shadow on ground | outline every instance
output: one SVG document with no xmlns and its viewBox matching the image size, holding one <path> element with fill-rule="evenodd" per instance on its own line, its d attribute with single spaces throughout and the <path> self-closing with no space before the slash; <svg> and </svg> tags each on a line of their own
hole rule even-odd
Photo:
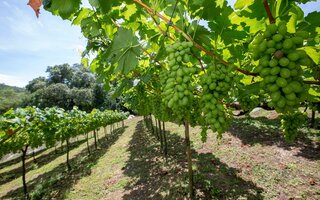
<svg viewBox="0 0 320 200">
<path fill-rule="evenodd" d="M 139 121 L 136 128 L 129 145 L 130 157 L 124 169 L 124 174 L 132 180 L 137 180 L 125 186 L 126 192 L 122 199 L 187 199 L 188 193 L 188 182 L 187 165 L 184 147 L 184 140 L 178 134 L 167 132 L 168 142 L 168 159 L 166 164 L 161 156 L 159 143 L 153 135 L 145 127 L 143 121 Z M 252 183 L 244 180 L 238 177 L 236 169 L 229 167 L 213 155 L 209 153 L 198 153 L 193 149 L 193 161 L 196 168 L 194 176 L 195 182 L 196 199 L 237 199 L 241 198 L 252 199 L 262 199 L 261 194 L 263 190 Z"/>
<path fill-rule="evenodd" d="M 293 148 L 298 148 L 300 152 L 296 155 L 312 160 L 320 160 L 320 143 L 312 140 L 301 132 L 300 133 L 298 138 L 292 143 L 287 142 L 284 138 L 280 129 L 280 119 L 269 119 L 265 117 L 257 117 L 255 118 L 240 118 L 234 119 L 232 125 L 228 131 L 234 136 L 241 140 L 243 144 L 248 145 L 253 145 L 258 143 L 264 145 L 275 145 L 282 148 L 289 150 Z"/>
<path fill-rule="evenodd" d="M 4 157 L 5 161 L 2 161 L 0 164 L 0 169 L 3 169 L 4 168 L 15 164 L 21 162 L 21 155 L 18 156 L 12 159 L 8 160 L 7 161 Z M 29 153 L 26 157 L 26 159 L 30 159 L 33 155 L 36 156 L 47 150 L 48 149 L 44 148 L 40 150 L 33 153 L 32 153 L 27 152 Z M 30 151 L 32 152 L 32 150 Z"/>
<path fill-rule="evenodd" d="M 39 168 L 47 164 L 55 159 L 60 156 L 66 153 L 66 147 L 61 147 L 61 146 L 57 148 L 56 147 L 56 151 L 57 152 L 53 151 L 47 154 L 44 154 L 36 158 L 36 162 L 32 159 L 27 162 L 26 163 L 26 168 L 27 172 L 33 169 L 34 168 Z M 22 176 L 22 170 L 21 165 L 20 165 L 15 168 L 11 170 L 1 173 L 0 174 L 0 184 L 4 184 L 8 182 L 18 178 Z M 70 144 L 70 150 L 71 150 L 80 146 L 80 145 L 86 141 L 87 140 L 80 140 Z M 9 161 L 8 166 L 12 165 L 13 163 L 17 163 L 16 159 L 15 158 L 13 162 Z M 21 160 L 20 156 L 18 160 L 21 164 Z M 32 157 L 31 155 L 28 157 Z"/>
<path fill-rule="evenodd" d="M 62 163 L 49 172 L 42 174 L 32 180 L 27 182 L 28 188 L 30 194 L 32 199 L 64 199 L 66 192 L 70 190 L 74 184 L 83 177 L 91 175 L 91 168 L 95 166 L 100 157 L 104 155 L 107 151 L 118 139 L 124 132 L 127 127 L 123 127 L 114 130 L 112 134 L 109 134 L 107 138 L 102 136 L 99 141 L 99 148 L 93 151 L 89 157 L 87 149 L 86 147 L 78 154 L 70 160 L 72 169 L 69 173 L 67 170 L 66 163 Z M 6 199 L 10 198 L 19 199 L 23 199 L 23 188 L 21 183 L 21 187 L 10 191 L 4 196 L 0 198 Z M 94 143 L 90 145 L 90 149 L 94 149 Z"/>
</svg>

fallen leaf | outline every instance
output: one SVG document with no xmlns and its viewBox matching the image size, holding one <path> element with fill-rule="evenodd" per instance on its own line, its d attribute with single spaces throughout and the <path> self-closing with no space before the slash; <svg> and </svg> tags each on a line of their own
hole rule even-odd
<svg viewBox="0 0 320 200">
<path fill-rule="evenodd" d="M 28 4 L 26 5 L 30 5 L 35 12 L 37 17 L 39 17 L 40 12 L 40 8 L 42 4 L 42 0 L 29 0 Z"/>
</svg>

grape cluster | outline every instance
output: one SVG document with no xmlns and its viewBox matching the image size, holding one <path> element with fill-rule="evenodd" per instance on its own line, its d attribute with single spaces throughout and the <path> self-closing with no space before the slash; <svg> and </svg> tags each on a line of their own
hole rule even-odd
<svg viewBox="0 0 320 200">
<path fill-rule="evenodd" d="M 218 64 L 214 65 L 209 65 L 207 69 L 207 73 L 202 76 L 201 81 L 201 85 L 203 90 L 203 94 L 201 100 L 202 100 L 203 108 L 202 110 L 205 117 L 206 123 L 210 125 L 210 127 L 214 132 L 218 132 L 220 134 L 224 132 L 228 127 L 231 116 L 227 109 L 223 103 L 223 98 L 227 96 L 232 86 L 234 75 L 233 71 L 234 71 L 232 67 L 228 67 L 222 64 Z"/>
<path fill-rule="evenodd" d="M 162 88 L 163 100 L 166 105 L 177 113 L 181 113 L 181 111 L 186 110 L 188 106 L 192 105 L 193 97 L 193 92 L 194 86 L 192 86 L 192 76 L 196 73 L 197 69 L 196 67 L 190 67 L 186 64 L 190 61 L 189 52 L 190 54 L 190 48 L 194 45 L 190 42 L 178 42 L 171 45 L 170 44 L 166 46 L 166 50 L 168 53 L 168 58 L 167 56 L 169 70 L 163 70 L 160 74 L 161 84 L 165 86 Z"/>
<path fill-rule="evenodd" d="M 287 27 L 285 22 L 281 22 L 277 25 L 273 24 L 268 25 L 264 34 L 258 34 L 249 46 L 253 51 L 253 60 L 259 60 L 259 65 L 254 69 L 263 79 L 260 86 L 270 95 L 271 99 L 270 106 L 275 108 L 279 112 L 286 112 L 298 107 L 300 102 L 305 98 L 306 92 L 305 94 L 306 89 L 302 77 L 303 72 L 301 65 L 307 66 L 311 64 L 311 60 L 303 50 L 296 49 L 303 46 L 304 39 L 307 39 L 309 36 L 308 32 L 302 31 L 297 32 L 294 34 L 287 33 Z"/>
<path fill-rule="evenodd" d="M 292 141 L 297 137 L 298 133 L 298 128 L 300 128 L 302 124 L 306 122 L 306 115 L 298 111 L 296 112 L 290 113 L 286 113 L 286 114 L 281 116 L 281 129 L 282 129 L 286 140 L 288 141 Z"/>
</svg>

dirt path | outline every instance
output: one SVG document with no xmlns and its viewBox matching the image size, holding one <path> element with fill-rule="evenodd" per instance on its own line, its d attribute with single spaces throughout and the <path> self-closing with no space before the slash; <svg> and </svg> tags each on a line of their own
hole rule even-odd
<svg viewBox="0 0 320 200">
<path fill-rule="evenodd" d="M 66 196 L 67 199 L 121 199 L 122 194 L 126 192 L 122 188 L 129 180 L 123 173 L 123 168 L 124 168 L 129 156 L 127 149 L 130 141 L 135 130 L 135 126 L 139 118 L 134 118 L 126 121 L 126 129 L 124 133 L 119 136 L 115 143 L 111 145 L 109 149 L 97 160 L 97 162 L 91 169 L 90 175 L 82 178 L 72 187 Z M 109 198 L 110 193 L 112 197 Z"/>
</svg>

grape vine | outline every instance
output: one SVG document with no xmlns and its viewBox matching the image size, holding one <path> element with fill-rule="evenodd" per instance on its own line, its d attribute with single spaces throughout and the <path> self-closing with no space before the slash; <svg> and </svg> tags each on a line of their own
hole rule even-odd
<svg viewBox="0 0 320 200">
<path fill-rule="evenodd" d="M 106 111 L 104 112 L 96 110 L 89 114 L 79 110 L 76 106 L 70 111 L 65 111 L 60 108 L 47 108 L 43 110 L 35 107 L 28 107 L 26 108 L 19 108 L 15 110 L 11 109 L 2 116 L 0 118 L 1 121 L 0 126 L 0 157 L 9 153 L 13 153 L 22 152 L 22 159 L 23 183 L 24 193 L 27 199 L 28 197 L 28 193 L 25 176 L 25 160 L 28 148 L 35 149 L 44 145 L 48 148 L 55 146 L 59 142 L 63 143 L 65 140 L 67 144 L 67 159 L 66 163 L 69 170 L 72 168 L 69 159 L 69 140 L 74 137 L 84 134 L 97 128 L 123 120 L 127 118 L 127 113 L 122 113 L 110 111 Z M 83 123 L 86 119 L 90 123 Z"/>
</svg>

